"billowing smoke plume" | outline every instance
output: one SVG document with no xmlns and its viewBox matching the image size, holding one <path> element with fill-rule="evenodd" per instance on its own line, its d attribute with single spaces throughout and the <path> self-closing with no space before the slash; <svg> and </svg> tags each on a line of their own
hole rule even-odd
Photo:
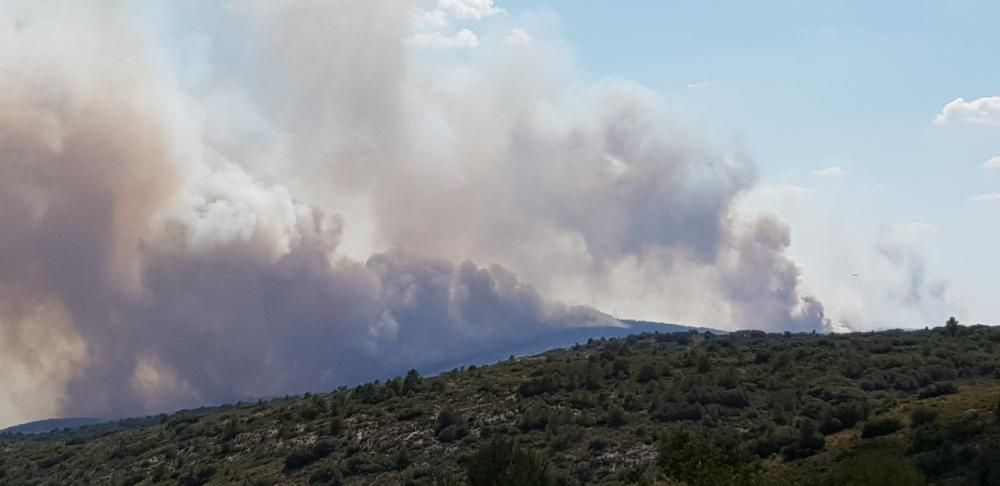
<svg viewBox="0 0 1000 486">
<path fill-rule="evenodd" d="M 755 183 L 753 164 L 739 149 L 718 148 L 676 122 L 656 94 L 625 81 L 581 82 L 563 45 L 536 32 L 514 43 L 483 37 L 476 49 L 459 54 L 423 50 L 406 39 L 428 26 L 416 21 L 425 6 L 393 1 L 247 3 L 180 13 L 178 23 L 158 20 L 163 13 L 91 6 L 49 8 L 0 3 L 0 372 L 6 386 L 0 396 L 0 423 L 60 413 L 114 415 L 336 386 L 458 358 L 564 326 L 616 325 L 611 317 L 579 303 L 622 314 L 728 327 L 805 330 L 827 327 L 820 302 L 801 293 L 798 267 L 785 254 L 789 230 L 771 218 L 747 219 L 734 214 L 734 201 Z M 450 26 L 446 8 L 431 16 Z"/>
</svg>

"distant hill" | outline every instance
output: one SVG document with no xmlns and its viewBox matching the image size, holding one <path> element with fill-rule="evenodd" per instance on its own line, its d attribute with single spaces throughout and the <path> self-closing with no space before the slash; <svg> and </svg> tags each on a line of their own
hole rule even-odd
<svg viewBox="0 0 1000 486">
<path fill-rule="evenodd" d="M 46 433 L 63 429 L 73 429 L 85 426 L 98 424 L 106 421 L 105 419 L 86 417 L 71 417 L 69 418 L 57 418 L 34 421 L 14 426 L 0 430 L 0 434 L 39 434 Z"/>
<path fill-rule="evenodd" d="M 170 415 L 28 436 L 0 435 L 0 484 L 159 484 L 492 485 L 496 476 L 534 479 L 503 484 L 744 486 L 923 485 L 999 484 L 1000 458 L 1000 328 L 977 327 L 854 334 L 678 333 L 649 333 L 602 340 L 484 366 L 469 367 L 427 378 L 414 374 L 327 393 L 185 411 Z"/>
<path fill-rule="evenodd" d="M 417 370 L 426 375 L 434 375 L 457 368 L 494 363 L 509 358 L 510 356 L 519 357 L 532 355 L 553 349 L 570 347 L 576 344 L 583 344 L 592 339 L 610 339 L 645 333 L 681 333 L 694 331 L 701 333 L 708 331 L 714 334 L 724 334 L 724 331 L 701 327 L 696 327 L 667 323 L 622 319 L 622 326 L 570 327 L 555 329 L 542 334 L 533 336 L 524 340 L 485 351 L 481 351 L 465 356 L 424 366 Z"/>
<path fill-rule="evenodd" d="M 419 371 L 426 375 L 434 375 L 457 368 L 494 363 L 512 356 L 518 357 L 531 355 L 552 349 L 568 347 L 577 344 L 582 344 L 591 339 L 609 339 L 644 333 L 704 332 L 709 331 L 720 335 L 725 331 L 667 323 L 622 319 L 623 326 L 573 327 L 558 329 L 503 347 L 455 359 L 423 366 Z M 14 426 L 0 430 L 0 434 L 38 434 L 56 431 L 66 428 L 72 429 L 104 423 L 117 426 L 126 423 L 131 423 L 142 419 L 128 420 L 112 424 L 117 419 L 103 419 L 86 417 L 44 419 Z M 267 399 L 274 397 L 263 397 Z"/>
</svg>

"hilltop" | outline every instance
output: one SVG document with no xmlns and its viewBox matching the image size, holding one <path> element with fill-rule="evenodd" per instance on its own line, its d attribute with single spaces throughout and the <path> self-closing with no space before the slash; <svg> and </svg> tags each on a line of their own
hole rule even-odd
<svg viewBox="0 0 1000 486">
<path fill-rule="evenodd" d="M 469 366 L 426 379 L 417 374 L 324 393 L 218 407 L 31 436 L 6 436 L 0 443 L 0 481 L 13 484 L 479 484 L 480 477 L 508 477 L 508 484 L 668 484 L 673 485 L 790 484 L 1000 484 L 1000 362 L 998 329 L 976 326 L 840 335 L 737 333 L 726 335 L 692 332 L 647 334 L 605 339 L 481 367 Z"/>
</svg>

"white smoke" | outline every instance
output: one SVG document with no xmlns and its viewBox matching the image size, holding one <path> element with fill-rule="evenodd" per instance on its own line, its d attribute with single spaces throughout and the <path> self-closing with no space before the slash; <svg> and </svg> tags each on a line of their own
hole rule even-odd
<svg viewBox="0 0 1000 486">
<path fill-rule="evenodd" d="M 342 0 L 330 2 L 247 3 L 230 6 L 178 4 L 174 22 L 157 20 L 162 13 L 103 4 L 78 7 L 0 4 L 0 245 L 0 373 L 11 386 L 0 397 L 0 423 L 59 413 L 110 415 L 153 411 L 199 403 L 333 387 L 492 349 L 553 329 L 570 326 L 615 325 L 617 321 L 587 305 L 619 313 L 727 327 L 806 330 L 827 327 L 821 303 L 801 292 L 798 267 L 785 255 L 789 229 L 772 219 L 736 215 L 733 202 L 755 182 L 753 163 L 740 149 L 720 146 L 683 127 L 655 93 L 627 81 L 582 82 L 562 42 L 532 31 L 530 44 L 487 35 L 469 52 L 428 52 L 403 42 L 431 24 L 415 25 L 415 12 L 442 12 L 445 29 L 470 19 L 503 17 L 492 2 L 442 2 L 435 7 L 391 1 Z"/>
</svg>

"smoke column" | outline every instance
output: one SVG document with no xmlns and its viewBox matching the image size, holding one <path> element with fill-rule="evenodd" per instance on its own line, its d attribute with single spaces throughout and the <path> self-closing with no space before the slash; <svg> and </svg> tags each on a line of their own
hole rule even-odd
<svg viewBox="0 0 1000 486">
<path fill-rule="evenodd" d="M 585 81 L 561 40 L 540 33 L 459 38 L 464 52 L 426 47 L 427 28 L 490 16 L 508 22 L 491 2 L 419 3 L 345 0 L 317 2 L 176 3 L 171 12 L 107 2 L 56 6 L 0 1 L 0 378 L 0 424 L 62 414 L 109 416 L 146 413 L 196 404 L 335 387 L 487 350 L 556 328 L 618 324 L 605 311 L 732 328 L 827 329 L 822 303 L 802 291 L 798 267 L 785 254 L 790 230 L 772 217 L 740 217 L 734 204 L 756 182 L 753 162 L 741 149 L 709 141 L 674 117 L 657 94 L 626 80 Z"/>
</svg>

